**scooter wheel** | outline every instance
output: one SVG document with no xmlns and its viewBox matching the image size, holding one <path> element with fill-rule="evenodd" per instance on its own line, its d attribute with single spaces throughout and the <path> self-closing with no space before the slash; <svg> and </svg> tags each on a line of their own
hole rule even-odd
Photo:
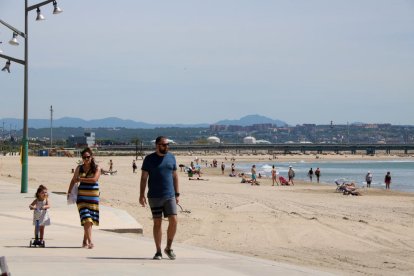
<svg viewBox="0 0 414 276">
<path fill-rule="evenodd" d="M 40 245 L 40 247 L 45 248 L 45 242 L 43 241 Z"/>
<path fill-rule="evenodd" d="M 32 242 L 31 240 L 29 246 L 32 247 Z"/>
</svg>

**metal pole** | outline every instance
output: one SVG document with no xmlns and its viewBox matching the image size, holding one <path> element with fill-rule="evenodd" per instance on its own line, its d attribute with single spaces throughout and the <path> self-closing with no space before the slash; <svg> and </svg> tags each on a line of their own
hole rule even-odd
<svg viewBox="0 0 414 276">
<path fill-rule="evenodd" d="M 350 135 L 349 122 L 347 122 L 347 144 L 351 143 L 350 142 Z"/>
<path fill-rule="evenodd" d="M 135 160 L 138 160 L 138 139 L 135 139 Z"/>
<path fill-rule="evenodd" d="M 24 109 L 23 128 L 22 151 L 21 161 L 22 163 L 21 186 L 21 193 L 28 193 L 28 9 L 27 11 L 28 5 L 28 0 L 25 0 L 25 45 L 24 54 L 25 58 L 24 71 Z"/>
<path fill-rule="evenodd" d="M 51 114 L 50 129 L 50 147 L 52 150 L 53 140 L 52 132 L 53 126 L 53 108 L 51 104 L 50 109 Z"/>
</svg>

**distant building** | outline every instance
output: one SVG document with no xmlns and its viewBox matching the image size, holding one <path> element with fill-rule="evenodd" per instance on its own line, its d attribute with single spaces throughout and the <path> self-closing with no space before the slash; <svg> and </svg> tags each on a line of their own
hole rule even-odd
<svg viewBox="0 0 414 276">
<path fill-rule="evenodd" d="M 71 147 L 94 147 L 96 144 L 95 133 L 93 132 L 86 132 L 85 131 L 84 136 L 70 136 L 68 139 L 68 146 Z"/>
<path fill-rule="evenodd" d="M 225 125 L 210 125 L 210 131 L 213 132 L 221 131 L 225 131 L 227 130 L 227 126 Z"/>
<path fill-rule="evenodd" d="M 174 140 L 170 139 L 167 138 L 167 143 L 176 144 L 176 142 Z M 153 141 L 152 139 L 150 143 L 152 144 L 155 144 L 156 140 L 154 139 Z"/>
<path fill-rule="evenodd" d="M 256 144 L 256 140 L 255 138 L 251 136 L 248 136 L 244 138 L 243 141 L 244 144 Z"/>
<path fill-rule="evenodd" d="M 213 144 L 220 143 L 220 139 L 218 137 L 214 136 L 211 136 L 207 138 L 208 143 Z"/>
<path fill-rule="evenodd" d="M 276 127 L 272 124 L 266 123 L 268 124 L 254 124 L 251 126 L 251 130 L 258 131 L 266 131 L 270 129 L 274 129 L 272 128 Z"/>
<path fill-rule="evenodd" d="M 266 140 L 256 140 L 256 144 L 271 144 L 271 142 Z"/>
<path fill-rule="evenodd" d="M 242 131 L 246 129 L 245 127 L 237 125 L 229 125 L 227 129 L 229 131 L 235 132 L 240 131 Z"/>
</svg>

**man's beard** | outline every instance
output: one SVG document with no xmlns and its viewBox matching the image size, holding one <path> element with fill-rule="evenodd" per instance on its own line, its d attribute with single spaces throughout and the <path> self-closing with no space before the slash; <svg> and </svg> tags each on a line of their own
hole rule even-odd
<svg viewBox="0 0 414 276">
<path fill-rule="evenodd" d="M 168 151 L 168 149 L 159 149 L 159 152 L 162 154 L 166 154 Z"/>
</svg>

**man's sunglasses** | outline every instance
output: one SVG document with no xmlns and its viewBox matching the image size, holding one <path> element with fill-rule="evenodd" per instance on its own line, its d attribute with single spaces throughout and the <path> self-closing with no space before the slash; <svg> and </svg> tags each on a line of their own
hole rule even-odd
<svg viewBox="0 0 414 276">
<path fill-rule="evenodd" d="M 165 143 L 161 144 L 157 144 L 159 145 L 164 146 L 169 146 L 169 143 Z"/>
</svg>

